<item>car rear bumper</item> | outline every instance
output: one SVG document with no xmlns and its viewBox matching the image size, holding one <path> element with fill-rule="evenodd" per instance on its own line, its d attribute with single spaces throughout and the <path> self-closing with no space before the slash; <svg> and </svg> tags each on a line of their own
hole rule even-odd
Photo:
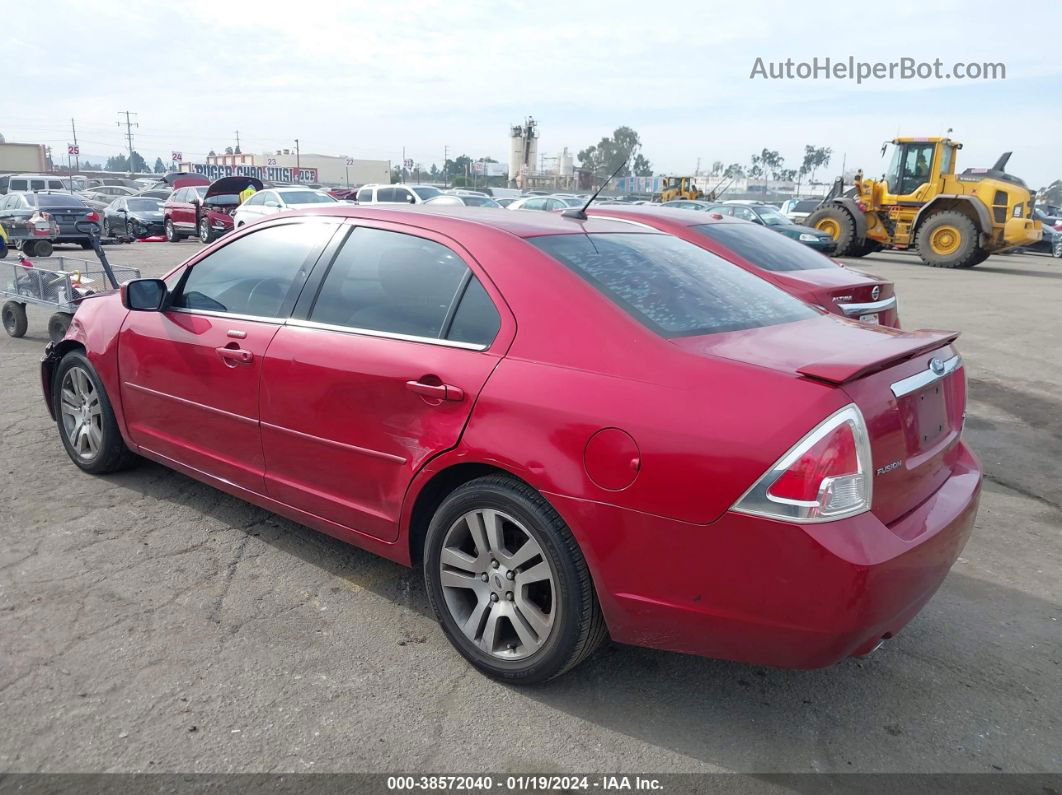
<svg viewBox="0 0 1062 795">
<path fill-rule="evenodd" d="M 964 445 L 953 475 L 937 492 L 894 524 L 886 526 L 871 513 L 820 525 L 795 525 L 728 512 L 712 525 L 694 525 L 585 501 L 549 495 L 573 529 L 588 559 L 611 636 L 619 642 L 765 665 L 798 668 L 823 667 L 851 655 L 864 654 L 908 623 L 937 590 L 965 545 L 975 521 L 981 482 L 980 465 Z"/>
</svg>

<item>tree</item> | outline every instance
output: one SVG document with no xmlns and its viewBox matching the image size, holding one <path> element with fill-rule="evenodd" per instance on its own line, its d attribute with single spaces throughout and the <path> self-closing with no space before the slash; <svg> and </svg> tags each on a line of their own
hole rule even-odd
<svg viewBox="0 0 1062 795">
<path fill-rule="evenodd" d="M 105 170 L 120 172 L 128 170 L 129 163 L 128 158 L 124 155 L 118 155 L 109 157 L 105 165 Z"/>
<path fill-rule="evenodd" d="M 791 169 L 782 169 L 778 171 L 778 179 L 785 182 L 793 182 L 797 180 L 798 170 L 789 168 Z"/>
<path fill-rule="evenodd" d="M 432 163 L 429 173 L 432 179 L 435 180 L 437 179 L 440 173 L 438 166 L 434 163 Z"/>
<path fill-rule="evenodd" d="M 393 184 L 402 182 L 402 168 L 396 165 L 392 167 L 391 171 L 390 182 Z"/>
<path fill-rule="evenodd" d="M 1046 187 L 1041 189 L 1042 198 L 1042 202 L 1053 205 L 1058 205 L 1062 204 L 1062 179 L 1054 181 Z"/>
<path fill-rule="evenodd" d="M 166 173 L 166 169 L 165 165 L 162 160 L 161 157 L 157 157 L 153 169 L 155 174 L 162 174 Z"/>
<path fill-rule="evenodd" d="M 799 172 L 801 178 L 810 174 L 812 184 L 814 181 L 815 172 L 818 168 L 828 166 L 832 155 L 832 149 L 828 147 L 815 147 L 811 145 L 805 145 L 804 156 Z"/>
<path fill-rule="evenodd" d="M 722 171 L 722 176 L 729 179 L 739 179 L 746 176 L 746 172 L 743 166 L 738 163 L 731 163 Z"/>
<path fill-rule="evenodd" d="M 95 164 L 90 162 L 86 160 L 87 161 L 82 162 L 80 166 L 81 170 L 92 171 L 99 171 L 104 170 L 102 164 Z"/>
<path fill-rule="evenodd" d="M 598 180 L 607 178 L 627 160 L 626 164 L 617 176 L 627 176 L 633 172 L 640 176 L 649 176 L 653 174 L 650 162 L 640 154 L 641 142 L 637 132 L 626 126 L 615 129 L 610 139 L 603 137 L 596 145 L 590 146 L 577 153 L 580 166 L 590 171 Z"/>
<path fill-rule="evenodd" d="M 225 149 L 225 154 L 230 155 L 234 154 L 234 151 L 232 146 L 227 146 Z"/>
<path fill-rule="evenodd" d="M 713 162 L 711 167 L 710 176 L 717 177 L 724 173 L 724 169 L 725 167 L 723 162 L 718 160 Z"/>
</svg>

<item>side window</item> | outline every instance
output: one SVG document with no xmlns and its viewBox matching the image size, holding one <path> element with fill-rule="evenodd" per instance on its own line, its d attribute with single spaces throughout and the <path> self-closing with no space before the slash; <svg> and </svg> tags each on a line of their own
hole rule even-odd
<svg viewBox="0 0 1062 795">
<path fill-rule="evenodd" d="M 175 202 L 181 202 L 186 201 L 187 189 L 183 188 L 174 192 L 170 197 L 170 201 Z"/>
<path fill-rule="evenodd" d="M 495 307 L 479 280 L 473 276 L 469 282 L 459 303 L 446 337 L 450 340 L 478 344 L 486 346 L 492 342 L 500 327 L 500 317 Z"/>
<path fill-rule="evenodd" d="M 534 199 L 530 199 L 523 205 L 523 209 L 536 210 L 545 210 L 545 200 L 541 198 L 536 198 Z"/>
<path fill-rule="evenodd" d="M 358 202 L 372 202 L 372 188 L 361 188 L 357 193 L 355 199 Z"/>
<path fill-rule="evenodd" d="M 734 207 L 732 210 L 732 214 L 736 217 L 744 220 L 753 221 L 757 221 L 757 217 L 751 209 L 744 207 Z"/>
<path fill-rule="evenodd" d="M 332 325 L 438 339 L 468 269 L 463 260 L 448 248 L 435 242 L 401 233 L 360 227 L 354 230 L 338 254 L 324 281 L 309 317 L 313 321 Z"/>
<path fill-rule="evenodd" d="M 334 231 L 333 225 L 316 223 L 295 223 L 263 229 L 235 240 L 192 266 L 172 307 L 206 310 L 264 317 L 284 317 L 289 312 L 318 252 Z"/>
<path fill-rule="evenodd" d="M 390 203 L 399 200 L 396 198 L 397 190 L 394 188 L 386 187 L 388 188 L 377 188 L 377 202 L 384 203 Z"/>
<path fill-rule="evenodd" d="M 729 206 L 717 206 L 719 207 L 714 207 L 712 211 L 721 214 L 725 216 L 733 216 L 733 208 Z"/>
<path fill-rule="evenodd" d="M 9 191 L 26 191 L 28 188 L 28 181 L 25 179 L 12 179 L 9 184 Z"/>
<path fill-rule="evenodd" d="M 35 191 L 44 190 L 46 186 L 46 180 L 30 180 L 30 190 Z"/>
<path fill-rule="evenodd" d="M 258 192 L 253 195 L 244 202 L 245 205 L 260 205 L 264 204 L 266 197 L 265 192 Z"/>
<path fill-rule="evenodd" d="M 54 190 L 63 190 L 64 188 L 63 182 L 60 180 L 49 180 L 48 185 L 49 189 Z"/>
<path fill-rule="evenodd" d="M 415 203 L 416 200 L 414 194 L 410 191 L 406 189 L 396 189 L 396 201 L 406 203 Z"/>
</svg>

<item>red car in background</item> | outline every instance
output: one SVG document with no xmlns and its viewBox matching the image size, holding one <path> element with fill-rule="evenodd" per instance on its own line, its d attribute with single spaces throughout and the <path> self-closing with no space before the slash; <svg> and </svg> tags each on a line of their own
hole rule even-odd
<svg viewBox="0 0 1062 795">
<path fill-rule="evenodd" d="M 754 273 L 808 303 L 820 306 L 830 312 L 863 321 L 898 328 L 900 324 L 893 282 L 849 268 L 832 259 L 763 226 L 717 213 L 647 206 L 593 205 L 586 212 L 591 216 L 644 224 L 693 243 Z"/>
<path fill-rule="evenodd" d="M 143 279 L 81 302 L 65 340 L 48 347 L 41 373 L 46 402 L 69 458 L 85 472 L 105 474 L 144 456 L 270 510 L 398 562 L 422 566 L 429 599 L 449 640 L 480 672 L 528 684 L 559 675 L 585 659 L 603 639 L 762 664 L 810 668 L 868 652 L 911 620 L 944 580 L 973 527 L 981 481 L 980 466 L 962 440 L 966 377 L 953 332 L 897 330 L 825 314 L 696 244 L 632 223 L 480 208 L 398 209 L 329 204 L 249 224 L 192 256 L 163 280 Z"/>
<path fill-rule="evenodd" d="M 254 177 L 232 176 L 218 179 L 208 185 L 195 185 L 179 187 L 166 200 L 163 208 L 165 237 L 169 242 L 176 242 L 193 235 L 197 235 L 202 243 L 207 244 L 234 229 L 233 214 L 241 203 L 240 193 L 251 186 L 257 192 L 265 187 L 262 181 Z"/>
</svg>

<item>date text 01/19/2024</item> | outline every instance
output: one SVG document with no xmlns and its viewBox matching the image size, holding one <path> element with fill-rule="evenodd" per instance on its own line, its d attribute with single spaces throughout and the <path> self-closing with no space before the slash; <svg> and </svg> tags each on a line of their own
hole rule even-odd
<svg viewBox="0 0 1062 795">
<path fill-rule="evenodd" d="M 551 775 L 512 775 L 501 777 L 486 775 L 428 775 L 424 776 L 388 776 L 386 789 L 397 792 L 410 791 L 460 791 L 469 792 L 498 790 L 511 792 L 528 791 L 559 791 L 563 792 L 578 791 L 661 791 L 663 787 L 659 779 L 651 777 L 616 775 L 607 775 L 598 777 Z"/>
</svg>

